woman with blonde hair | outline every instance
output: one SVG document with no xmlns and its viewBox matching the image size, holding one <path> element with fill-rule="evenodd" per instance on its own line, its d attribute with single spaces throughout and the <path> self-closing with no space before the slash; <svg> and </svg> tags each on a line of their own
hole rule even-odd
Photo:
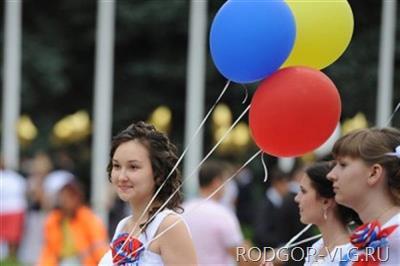
<svg viewBox="0 0 400 266">
<path fill-rule="evenodd" d="M 365 224 L 356 230 L 355 234 L 351 237 L 352 242 L 359 250 L 347 258 L 348 262 L 356 260 L 366 262 L 380 259 L 380 265 L 400 265 L 400 222 L 400 130 L 392 128 L 373 128 L 354 131 L 340 138 L 334 145 L 333 154 L 337 164 L 327 176 L 333 183 L 336 201 L 355 210 Z M 370 252 L 365 252 L 368 247 Z"/>
</svg>

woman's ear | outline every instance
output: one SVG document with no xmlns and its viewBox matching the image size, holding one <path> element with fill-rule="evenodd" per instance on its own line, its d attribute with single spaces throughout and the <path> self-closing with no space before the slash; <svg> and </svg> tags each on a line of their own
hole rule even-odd
<svg viewBox="0 0 400 266">
<path fill-rule="evenodd" d="M 374 186 L 376 184 L 381 180 L 383 179 L 383 173 L 384 173 L 382 165 L 378 164 L 373 164 L 370 168 L 370 173 L 367 180 L 367 184 L 370 186 Z"/>
<path fill-rule="evenodd" d="M 335 198 L 324 198 L 323 201 L 324 208 L 328 209 L 334 206 L 336 203 L 334 199 Z"/>
</svg>

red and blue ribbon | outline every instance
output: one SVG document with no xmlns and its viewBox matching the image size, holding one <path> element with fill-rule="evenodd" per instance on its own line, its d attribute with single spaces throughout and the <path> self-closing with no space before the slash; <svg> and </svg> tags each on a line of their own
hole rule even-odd
<svg viewBox="0 0 400 266">
<path fill-rule="evenodd" d="M 373 266 L 380 265 L 378 254 L 380 249 L 387 246 L 388 242 L 387 237 L 399 226 L 397 225 L 390 226 L 382 229 L 380 224 L 378 221 L 374 221 L 367 224 L 362 225 L 356 229 L 354 231 L 350 238 L 351 243 L 357 248 L 346 254 L 345 259 L 341 261 L 339 265 L 342 266 L 348 265 L 349 262 L 353 262 L 352 266 Z M 372 251 L 367 254 L 364 250 L 368 248 Z"/>
<path fill-rule="evenodd" d="M 114 265 L 132 265 L 138 261 L 141 253 L 144 249 L 142 247 L 143 245 L 138 239 L 134 238 L 127 233 L 122 233 L 111 243 L 111 247 L 113 262 Z M 126 241 L 126 243 L 123 247 L 123 245 Z"/>
</svg>

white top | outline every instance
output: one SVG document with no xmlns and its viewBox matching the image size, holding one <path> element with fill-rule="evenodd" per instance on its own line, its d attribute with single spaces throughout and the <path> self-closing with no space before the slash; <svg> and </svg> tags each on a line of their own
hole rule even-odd
<svg viewBox="0 0 400 266">
<path fill-rule="evenodd" d="M 232 182 L 228 182 L 225 186 L 223 195 L 221 199 L 220 198 L 220 203 L 222 203 L 225 207 L 229 208 L 232 212 L 235 212 L 236 208 L 236 205 L 235 205 L 239 192 L 238 186 L 236 182 L 237 181 L 232 180 Z"/>
<path fill-rule="evenodd" d="M 381 227 L 386 228 L 393 225 L 399 225 L 388 237 L 388 246 L 381 249 L 382 252 L 379 256 L 380 261 L 381 259 L 380 265 L 388 265 L 392 266 L 396 265 L 400 265 L 400 214 L 399 212 Z M 344 245 L 336 247 L 334 251 L 331 252 L 329 256 L 319 258 L 318 256 L 314 255 L 308 255 L 306 261 L 305 265 L 309 266 L 312 265 L 338 265 L 341 259 L 343 259 L 346 254 L 355 249 L 355 247 L 349 243 L 349 244 Z M 314 243 L 310 251 L 313 254 L 319 251 L 319 249 L 323 247 L 323 240 L 321 239 Z M 336 250 L 336 249 L 340 249 L 342 251 Z"/>
<path fill-rule="evenodd" d="M 9 214 L 18 212 L 22 212 L 26 209 L 27 205 L 26 198 L 26 181 L 21 175 L 14 171 L 10 170 L 0 170 L 0 214 Z"/>
<path fill-rule="evenodd" d="M 388 241 L 388 248 L 383 248 L 382 251 L 383 251 L 381 256 L 380 257 L 382 261 L 379 265 L 400 265 L 400 218 L 400 213 L 398 213 L 382 226 L 382 228 L 385 228 L 389 226 L 397 224 L 399 227 L 398 227 L 389 235 L 387 239 Z M 389 253 L 386 252 L 388 251 Z"/>
<path fill-rule="evenodd" d="M 354 246 L 350 243 L 344 244 L 345 245 L 336 246 L 330 253 L 325 256 L 318 256 L 319 251 L 323 248 L 325 247 L 324 243 L 322 238 L 321 238 L 313 244 L 312 247 L 307 249 L 307 256 L 304 264 L 305 266 L 324 265 L 339 265 L 339 263 L 353 247 Z"/>
<path fill-rule="evenodd" d="M 124 264 L 124 266 L 151 265 L 155 265 L 160 266 L 164 265 L 164 264 L 160 255 L 149 250 L 148 251 L 148 246 L 155 235 L 160 225 L 166 216 L 172 214 L 179 215 L 173 211 L 168 209 L 164 209 L 164 210 L 157 214 L 153 220 L 147 227 L 145 231 L 140 234 L 139 239 L 142 243 L 144 247 L 144 251 L 140 253 L 140 258 L 136 262 L 128 264 Z M 113 242 L 122 232 L 125 225 L 132 216 L 131 215 L 121 220 L 117 226 L 115 233 L 113 237 Z M 98 265 L 109 266 L 113 265 L 112 260 L 112 254 L 110 249 L 102 258 Z"/>
<path fill-rule="evenodd" d="M 185 211 L 183 216 L 188 224 L 191 233 L 198 259 L 198 265 L 211 265 L 215 266 L 224 265 L 236 265 L 232 256 L 228 252 L 228 248 L 237 247 L 243 244 L 243 239 L 238 220 L 232 212 L 220 203 L 212 200 L 198 199 L 194 199 L 183 204 Z"/>
</svg>

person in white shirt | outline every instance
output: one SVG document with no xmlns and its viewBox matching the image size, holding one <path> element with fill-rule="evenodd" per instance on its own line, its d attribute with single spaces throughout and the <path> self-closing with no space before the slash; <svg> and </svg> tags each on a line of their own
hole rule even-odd
<svg viewBox="0 0 400 266">
<path fill-rule="evenodd" d="M 226 165 L 222 162 L 217 160 L 204 163 L 199 172 L 200 197 L 188 201 L 183 204 L 185 211 L 183 215 L 188 225 L 192 235 L 198 259 L 199 265 L 236 265 L 236 261 L 241 265 L 259 265 L 259 262 L 252 261 L 249 256 L 248 251 L 249 247 L 244 240 L 238 219 L 233 212 L 220 202 L 224 192 L 223 188 L 214 193 L 224 182 L 228 176 Z M 246 257 L 237 255 L 240 253 L 246 253 Z M 207 200 L 210 195 L 212 197 Z"/>
<path fill-rule="evenodd" d="M 340 138 L 334 145 L 333 152 L 336 161 L 336 165 L 328 175 L 328 177 L 333 183 L 336 201 L 357 211 L 361 219 L 365 223 L 376 224 L 375 221 L 381 225 L 381 230 L 391 228 L 390 232 L 384 241 L 379 237 L 375 240 L 380 240 L 380 245 L 374 248 L 382 251 L 380 265 L 400 265 L 400 145 L 400 130 L 393 128 L 371 128 L 354 131 Z M 369 247 L 372 245 L 369 241 L 366 245 Z"/>
<path fill-rule="evenodd" d="M 22 238 L 24 226 L 26 207 L 27 209 L 26 192 L 26 180 L 21 175 L 14 171 L 9 169 L 5 169 L 1 159 L 0 166 L 0 242 L 5 242 L 8 248 L 9 258 L 16 259 L 18 248 Z"/>
<path fill-rule="evenodd" d="M 110 181 L 121 199 L 130 204 L 132 215 L 125 218 L 117 225 L 116 231 L 111 243 L 111 249 L 102 258 L 99 265 L 122 265 L 126 266 L 147 265 L 197 265 L 195 250 L 187 227 L 182 218 L 177 212 L 180 212 L 181 194 L 179 189 L 182 182 L 180 173 L 178 169 L 173 170 L 178 159 L 176 155 L 176 149 L 166 135 L 156 130 L 152 125 L 142 122 L 132 124 L 113 138 L 110 154 L 110 160 L 107 168 Z M 159 193 L 155 197 L 155 193 L 160 189 Z"/>
</svg>

